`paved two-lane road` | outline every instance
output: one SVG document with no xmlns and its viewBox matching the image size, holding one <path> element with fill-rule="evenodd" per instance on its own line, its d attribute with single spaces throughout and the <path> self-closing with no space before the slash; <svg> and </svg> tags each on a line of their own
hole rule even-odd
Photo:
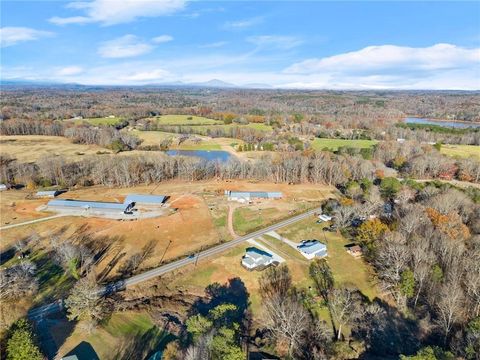
<svg viewBox="0 0 480 360">
<path fill-rule="evenodd" d="M 210 257 L 219 254 L 236 246 L 249 239 L 261 236 L 267 233 L 292 224 L 302 220 L 312 215 L 316 212 L 320 212 L 322 208 L 316 208 L 290 218 L 265 228 L 216 246 L 200 252 L 194 256 L 187 257 L 159 267 L 131 277 L 123 281 L 123 286 L 131 286 L 178 269 L 185 266 L 196 262 L 202 259 Z"/>
<path fill-rule="evenodd" d="M 200 260 L 219 254 L 236 246 L 247 240 L 261 236 L 267 233 L 292 224 L 307 218 L 316 212 L 320 212 L 322 208 L 316 208 L 292 217 L 265 228 L 235 239 L 231 241 L 221 244 L 200 252 L 193 256 L 186 257 L 168 264 L 156 268 L 120 281 L 106 285 L 100 288 L 100 294 L 107 295 L 125 289 L 125 287 L 134 285 L 168 273 L 181 268 L 187 265 L 195 263 Z M 63 303 L 60 299 L 59 301 L 33 309 L 29 313 L 29 317 L 36 320 L 57 312 L 63 309 Z"/>
</svg>

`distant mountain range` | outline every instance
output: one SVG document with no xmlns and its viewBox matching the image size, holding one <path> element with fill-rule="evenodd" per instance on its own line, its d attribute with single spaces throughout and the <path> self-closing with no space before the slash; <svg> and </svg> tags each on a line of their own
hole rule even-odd
<svg viewBox="0 0 480 360">
<path fill-rule="evenodd" d="M 144 86 L 149 87 L 191 87 L 214 88 L 237 88 L 260 89 L 269 89 L 273 88 L 271 85 L 267 84 L 256 83 L 241 85 L 230 83 L 218 79 L 214 79 L 204 82 L 196 82 L 188 83 L 179 81 L 166 83 L 152 83 L 140 85 L 93 85 L 73 83 L 65 83 L 49 81 L 40 81 L 16 79 L 9 79 L 5 80 L 1 80 L 0 83 L 3 86 L 55 86 L 78 87 L 113 87 L 117 86 L 126 87 L 140 87 Z"/>
</svg>

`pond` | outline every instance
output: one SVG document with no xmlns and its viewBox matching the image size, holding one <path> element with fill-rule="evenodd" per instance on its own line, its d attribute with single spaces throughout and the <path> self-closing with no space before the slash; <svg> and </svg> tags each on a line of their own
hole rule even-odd
<svg viewBox="0 0 480 360">
<path fill-rule="evenodd" d="M 188 156 L 198 157 L 204 159 L 208 161 L 213 161 L 226 162 L 233 156 L 229 152 L 225 151 L 218 151 L 196 150 L 167 150 L 166 153 L 173 156 L 175 155 Z"/>
<path fill-rule="evenodd" d="M 453 121 L 444 121 L 428 119 L 424 118 L 408 117 L 403 121 L 408 124 L 421 124 L 436 125 L 444 127 L 461 128 L 480 128 L 480 123 L 473 123 Z"/>
</svg>

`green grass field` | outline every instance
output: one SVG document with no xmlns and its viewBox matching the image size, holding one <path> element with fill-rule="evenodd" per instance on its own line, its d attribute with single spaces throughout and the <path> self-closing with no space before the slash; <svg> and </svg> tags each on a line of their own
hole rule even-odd
<svg viewBox="0 0 480 360">
<path fill-rule="evenodd" d="M 480 160 L 480 146 L 472 145 L 442 145 L 441 149 L 441 153 L 444 154 L 448 156 L 466 158 L 471 157 L 475 157 Z"/>
<path fill-rule="evenodd" d="M 203 117 L 190 115 L 161 115 L 163 116 L 158 116 L 154 118 L 158 124 L 165 125 L 186 125 L 184 126 L 193 125 L 220 125 L 224 124 L 223 121 L 211 119 Z"/>
<path fill-rule="evenodd" d="M 322 230 L 325 225 L 316 223 L 317 218 L 311 217 L 299 222 L 294 225 L 279 230 L 278 233 L 287 238 L 295 242 L 299 242 L 303 240 L 315 239 L 327 244 L 328 253 L 329 255 L 327 259 L 337 284 L 352 284 L 360 290 L 365 295 L 372 299 L 378 296 L 377 290 L 372 280 L 372 271 L 368 264 L 361 259 L 356 259 L 346 252 L 345 246 L 351 243 L 340 234 L 328 232 Z"/>
<path fill-rule="evenodd" d="M 273 208 L 269 208 L 260 210 L 252 210 L 249 208 L 239 208 L 234 211 L 233 217 L 233 225 L 236 232 L 240 234 L 245 234 L 254 230 L 262 226 L 265 226 L 271 223 L 274 219 L 279 217 L 280 210 Z"/>
<path fill-rule="evenodd" d="M 371 147 L 378 142 L 374 140 L 350 140 L 338 139 L 320 138 L 316 138 L 311 144 L 313 149 L 317 150 L 321 150 L 325 148 L 334 151 L 338 150 L 338 148 L 343 146 L 347 147 L 362 148 L 367 148 Z"/>
</svg>

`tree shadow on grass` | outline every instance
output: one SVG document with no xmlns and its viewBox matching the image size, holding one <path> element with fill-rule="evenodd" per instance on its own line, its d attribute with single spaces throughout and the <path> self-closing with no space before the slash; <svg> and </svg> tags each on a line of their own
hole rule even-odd
<svg viewBox="0 0 480 360">
<path fill-rule="evenodd" d="M 412 354 L 416 352 L 420 345 L 420 331 L 417 321 L 406 318 L 400 311 L 383 300 L 375 298 L 371 303 L 364 299 L 363 303 L 358 303 L 355 311 L 357 312 L 352 328 L 352 337 L 365 342 L 367 350 L 362 358 L 367 359 L 374 358 L 379 356 L 385 358 L 398 358 L 398 354 Z"/>
<path fill-rule="evenodd" d="M 85 341 L 81 341 L 77 346 L 64 356 L 64 358 L 70 356 L 76 356 L 78 360 L 100 360 L 94 349 L 91 344 Z"/>
<path fill-rule="evenodd" d="M 15 256 L 15 249 L 14 247 L 10 247 L 10 248 L 0 253 L 0 266 L 4 264 L 10 260 Z"/>
<path fill-rule="evenodd" d="M 206 287 L 205 292 L 207 296 L 207 299 L 198 299 L 192 306 L 189 312 L 189 316 L 198 314 L 205 315 L 212 309 L 221 304 L 230 303 L 236 305 L 238 308 L 238 314 L 244 314 L 249 305 L 249 294 L 243 281 L 239 277 L 230 279 L 227 284 L 223 285 L 216 283 L 211 284 Z"/>
<path fill-rule="evenodd" d="M 174 335 L 169 334 L 155 326 L 153 326 L 144 333 L 132 335 L 124 340 L 119 346 L 119 350 L 115 358 L 119 360 L 126 360 L 147 359 L 157 351 L 162 351 L 169 342 L 175 339 Z"/>
</svg>

